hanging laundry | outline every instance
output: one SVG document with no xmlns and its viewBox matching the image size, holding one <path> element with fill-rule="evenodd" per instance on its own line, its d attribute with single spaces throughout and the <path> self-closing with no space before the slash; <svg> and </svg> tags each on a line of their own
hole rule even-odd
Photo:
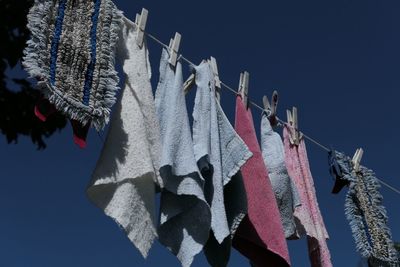
<svg viewBox="0 0 400 267">
<path fill-rule="evenodd" d="M 251 110 L 247 110 L 242 102 L 242 98 L 237 95 L 236 105 L 235 129 L 254 155 L 241 168 L 248 201 L 248 214 L 243 220 L 239 227 L 233 240 L 233 246 L 244 255 L 249 258 L 253 265 L 258 267 L 277 266 L 281 267 L 290 266 L 290 262 L 288 250 L 280 216 L 275 197 L 262 156 L 255 132 Z"/>
<path fill-rule="evenodd" d="M 273 131 L 273 130 L 268 117 L 264 112 L 262 116 L 261 125 L 261 142 L 262 154 L 275 195 L 280 213 L 286 239 L 296 239 L 300 238 L 297 234 L 296 225 L 294 218 L 294 212 L 295 208 L 301 205 L 298 192 L 290 176 L 289 176 L 285 162 L 284 146 L 281 138 L 279 134 Z"/>
<path fill-rule="evenodd" d="M 345 178 L 343 173 L 338 162 L 336 151 L 332 148 L 328 153 L 329 171 L 331 175 L 335 180 L 334 188 L 332 189 L 332 193 L 334 194 L 338 194 L 344 187 L 349 185 L 350 181 Z"/>
<path fill-rule="evenodd" d="M 284 141 L 286 165 L 288 169 L 289 176 L 292 177 L 300 196 L 301 206 L 296 207 L 295 211 L 296 227 L 300 236 L 307 235 L 310 262 L 312 267 L 330 267 L 332 266 L 330 254 L 326 241 L 329 237 L 324 224 L 317 200 L 315 191 L 314 182 L 311 173 L 308 160 L 305 144 L 303 139 L 300 140 L 299 145 L 292 145 L 290 141 L 290 132 L 295 130 L 290 126 L 285 124 L 284 131 Z"/>
<path fill-rule="evenodd" d="M 44 95 L 57 110 L 63 113 L 70 119 L 77 121 L 83 126 L 75 132 L 76 142 L 82 146 L 85 141 L 79 138 L 86 138 L 86 134 L 81 132 L 90 124 L 100 131 L 108 122 L 111 108 L 116 100 L 115 94 L 118 89 L 118 77 L 114 67 L 115 52 L 122 19 L 122 12 L 118 10 L 111 0 L 80 1 L 64 0 L 44 0 L 35 2 L 28 15 L 28 27 L 32 36 L 28 42 L 24 54 L 23 65 L 30 75 L 38 80 L 37 87 L 42 91 Z M 40 119 L 45 120 L 47 115 L 40 112 L 40 106 L 35 111 Z"/>
<path fill-rule="evenodd" d="M 48 118 L 60 112 L 56 108 L 54 104 L 50 103 L 50 101 L 42 96 L 36 104 L 34 108 L 34 113 L 38 119 L 42 121 L 42 122 L 46 122 Z M 70 119 L 71 126 L 73 131 L 73 137 L 74 143 L 78 145 L 81 149 L 86 147 L 86 140 L 90 126 L 90 122 L 83 126 L 78 120 Z"/>
<path fill-rule="evenodd" d="M 135 25 L 130 23 L 126 19 L 121 34 L 121 43 L 120 50 L 123 67 L 126 78 L 124 89 L 112 115 L 112 119 L 105 143 L 93 174 L 92 179 L 87 191 L 89 199 L 120 225 L 125 231 L 128 237 L 138 249 L 145 258 L 150 248 L 157 235 L 155 219 L 155 181 L 161 187 L 159 172 L 159 158 L 161 147 L 159 126 L 150 82 L 151 70 L 148 58 L 148 51 L 146 45 L 141 48 L 136 44 L 136 40 L 138 32 Z"/>
<path fill-rule="evenodd" d="M 211 208 L 211 231 L 209 239 L 204 249 L 205 254 L 211 266 L 220 267 L 227 266 L 230 255 L 230 250 L 232 243 L 232 238 L 243 217 L 247 214 L 247 200 L 242 178 L 240 174 L 236 175 L 239 171 L 241 166 L 252 156 L 252 154 L 242 140 L 237 134 L 224 113 L 216 97 L 215 78 L 210 65 L 209 61 L 204 61 L 198 66 L 194 67 L 197 89 L 193 114 L 193 140 L 195 157 L 202 175 L 205 180 L 205 196 Z"/>
<path fill-rule="evenodd" d="M 379 191 L 380 186 L 375 174 L 373 171 L 361 165 L 358 173 L 354 170 L 351 159 L 342 153 L 334 151 L 332 151 L 336 159 L 344 180 L 349 181 L 349 188 L 345 200 L 345 212 L 351 228 L 356 244 L 357 249 L 363 257 L 368 259 L 370 267 L 399 267 L 397 251 L 395 249 L 390 230 L 388 226 L 388 219 L 386 211 L 382 203 L 383 199 Z"/>
<path fill-rule="evenodd" d="M 178 60 L 175 68 L 168 63 L 169 55 L 167 50 L 163 48 L 160 65 L 160 78 L 156 93 L 156 108 L 160 123 L 162 143 L 160 173 L 163 180 L 164 189 L 161 193 L 159 237 L 160 242 L 170 250 L 181 262 L 183 267 L 191 266 L 194 256 L 201 251 L 209 236 L 211 217 L 210 208 L 206 201 L 204 194 L 204 181 L 200 174 L 194 155 L 192 139 L 183 88 L 182 66 Z"/>
</svg>

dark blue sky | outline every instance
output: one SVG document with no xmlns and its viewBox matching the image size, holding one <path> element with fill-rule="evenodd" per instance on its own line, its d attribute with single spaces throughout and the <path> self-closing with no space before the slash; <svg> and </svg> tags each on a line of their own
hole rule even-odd
<svg viewBox="0 0 400 267">
<path fill-rule="evenodd" d="M 400 128 L 397 109 L 400 97 L 400 1 L 339 0 L 333 1 L 236 1 L 137 1 L 133 3 L 120 0 L 115 2 L 131 20 L 143 6 L 149 10 L 148 31 L 167 43 L 177 30 L 182 34 L 181 52 L 196 63 L 212 55 L 217 58 L 221 80 L 237 88 L 240 71 L 250 71 L 250 98 L 261 104 L 263 95 L 278 89 L 280 94 L 278 114 L 285 119 L 285 109 L 295 105 L 299 110 L 300 129 L 326 144 L 351 154 L 361 145 L 365 150 L 363 163 L 376 171 L 379 177 L 400 189 L 398 162 L 400 148 L 399 137 Z M 48 149 L 38 152 L 28 138 L 20 138 L 18 145 L 7 145 L 5 138 L 0 138 L 0 266 L 11 267 L 86 267 L 179 266 L 175 257 L 157 243 L 148 259 L 144 261 L 116 224 L 86 199 L 85 190 L 102 145 L 96 133 L 91 131 L 87 150 L 81 150 L 72 143 L 70 126 L 47 140 Z M 356 267 L 359 259 L 343 210 L 344 192 L 339 195 L 330 195 L 333 183 L 327 170 L 327 154 L 311 143 L 306 143 L 321 210 L 331 238 L 329 242 L 334 266 Z M 400 240 L 400 215 L 399 210 L 400 196 L 383 187 L 382 192 L 388 212 L 394 239 Z M 290 253 L 294 267 L 309 267 L 305 240 L 289 241 Z M 154 86 L 158 79 L 158 66 L 161 48 L 149 40 Z M 234 121 L 234 96 L 222 90 L 222 105 L 231 121 Z M 247 260 L 234 251 L 229 266 L 234 267 L 245 266 Z M 207 266 L 202 254 L 196 258 L 193 267 Z M 260 111 L 253 109 L 256 128 L 260 126 Z M 17 69 L 13 74 L 22 75 Z M 192 103 L 192 94 L 187 101 Z"/>
</svg>

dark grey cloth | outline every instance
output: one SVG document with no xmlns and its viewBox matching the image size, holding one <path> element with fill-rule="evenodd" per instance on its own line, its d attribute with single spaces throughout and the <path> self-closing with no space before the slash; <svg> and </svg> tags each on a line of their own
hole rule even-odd
<svg viewBox="0 0 400 267">
<path fill-rule="evenodd" d="M 224 113 L 216 97 L 215 79 L 210 65 L 208 61 L 204 61 L 198 66 L 194 67 L 196 78 L 197 89 L 193 114 L 193 136 L 195 156 L 202 174 L 205 180 L 205 192 L 206 198 L 211 208 L 212 217 L 211 222 L 211 230 L 210 237 L 204 249 L 206 255 L 209 262 L 212 266 L 219 267 L 226 266 L 230 257 L 231 240 L 235 232 L 241 221 L 247 213 L 247 201 L 243 181 L 241 175 L 234 175 L 239 172 L 240 168 L 252 155 L 248 148 L 235 131 L 233 127 Z"/>
<path fill-rule="evenodd" d="M 205 199 L 204 192 L 204 180 L 201 176 L 194 156 L 193 145 L 183 88 L 182 66 L 178 61 L 175 68 L 168 63 L 169 55 L 167 50 L 163 49 L 160 65 L 160 78 L 156 93 L 156 108 L 160 123 L 162 148 L 161 153 L 160 174 L 163 181 L 164 188 L 161 194 L 160 210 L 161 214 L 159 230 L 159 240 L 165 246 L 181 261 L 183 267 L 189 267 L 195 255 L 201 251 L 209 236 L 211 217 L 210 208 Z"/>
</svg>

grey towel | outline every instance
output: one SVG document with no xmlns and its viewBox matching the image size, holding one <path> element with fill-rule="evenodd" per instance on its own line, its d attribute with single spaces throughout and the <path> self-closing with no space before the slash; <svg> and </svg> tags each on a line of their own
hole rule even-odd
<svg viewBox="0 0 400 267">
<path fill-rule="evenodd" d="M 114 111 L 108 134 L 100 157 L 95 168 L 90 185 L 87 191 L 89 199 L 93 202 L 118 223 L 126 232 L 128 237 L 146 258 L 153 241 L 157 236 L 155 225 L 155 181 L 159 180 L 159 173 L 160 135 L 159 128 L 150 81 L 150 67 L 148 59 L 148 51 L 145 44 L 141 49 L 136 45 L 137 32 L 135 26 L 126 20 L 121 35 L 121 43 L 120 47 L 124 73 L 127 75 L 124 89 Z"/>
<path fill-rule="evenodd" d="M 161 202 L 160 206 L 161 214 L 159 232 L 159 240 L 164 245 L 179 259 L 184 267 L 190 266 L 195 255 L 201 251 L 209 236 L 211 217 L 210 209 L 205 199 L 203 190 L 204 186 L 204 181 L 199 172 L 194 155 L 193 145 L 183 89 L 182 67 L 179 61 L 174 69 L 168 62 L 169 55 L 167 50 L 163 49 L 160 65 L 160 78 L 156 94 L 156 107 L 160 123 L 162 141 L 161 164 L 160 173 L 164 183 L 164 190 L 161 194 Z"/>
<path fill-rule="evenodd" d="M 275 195 L 280 213 L 286 239 L 298 239 L 294 215 L 295 206 L 296 207 L 301 205 L 299 195 L 297 189 L 288 173 L 287 167 L 286 167 L 283 141 L 278 133 L 274 132 L 269 121 L 265 112 L 262 116 L 261 125 L 261 142 L 262 154 Z"/>
<path fill-rule="evenodd" d="M 211 224 L 212 232 L 205 248 L 205 253 L 209 261 L 212 266 L 226 266 L 229 259 L 231 243 L 231 239 L 242 219 L 247 213 L 247 199 L 241 175 L 236 175 L 242 165 L 253 155 L 243 141 L 237 134 L 224 113 L 216 97 L 216 95 L 213 73 L 209 62 L 203 61 L 200 65 L 195 67 L 196 80 L 197 90 L 193 115 L 194 119 L 193 126 L 193 132 L 194 152 L 201 172 L 206 182 L 205 187 L 206 198 L 211 207 Z"/>
</svg>

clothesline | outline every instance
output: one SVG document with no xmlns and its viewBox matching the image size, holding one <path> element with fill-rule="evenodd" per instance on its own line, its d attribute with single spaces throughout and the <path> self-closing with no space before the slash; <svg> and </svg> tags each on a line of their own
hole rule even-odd
<svg viewBox="0 0 400 267">
<path fill-rule="evenodd" d="M 88 199 L 119 226 L 141 255 L 146 259 L 156 240 L 174 255 L 183 267 L 190 267 L 198 254 L 202 252 L 211 266 L 227 266 L 233 247 L 246 258 L 252 266 L 292 266 L 287 241 L 307 238 L 308 255 L 311 265 L 321 267 L 333 267 L 327 240 L 329 236 L 319 206 L 304 139 L 318 145 L 324 151 L 330 150 L 310 136 L 301 136 L 297 121 L 297 108 L 287 112 L 287 121 L 295 127 L 293 132 L 287 123 L 275 117 L 276 92 L 272 98 L 272 108 L 265 97 L 260 105 L 248 99 L 249 72 L 242 72 L 239 90 L 220 81 L 215 58 L 204 60 L 197 65 L 179 53 L 181 36 L 177 32 L 168 46 L 156 37 L 145 32 L 148 12 L 145 8 L 136 17 L 135 23 L 127 19 L 112 0 L 102 0 L 88 8 L 82 0 L 71 6 L 65 1 L 36 0 L 27 17 L 27 27 L 31 34 L 24 52 L 22 63 L 30 76 L 35 77 L 44 96 L 35 107 L 34 114 L 41 122 L 60 111 L 71 123 L 73 142 L 81 148 L 85 148 L 89 128 L 95 128 L 103 146 L 85 192 Z M 344 212 L 349 223 L 358 252 L 372 264 L 398 266 L 399 262 L 387 221 L 386 209 L 381 202 L 380 184 L 372 170 L 360 166 L 360 148 L 353 159 L 338 151 L 331 151 L 326 167 L 335 181 L 332 193 L 337 193 L 348 183 L 344 206 Z M 163 47 L 159 64 L 160 74 L 157 89 L 152 87 L 148 48 L 145 36 Z M 219 102 L 221 90 L 227 88 L 236 98 L 234 127 Z M 193 125 L 190 120 L 184 93 L 195 83 L 196 99 L 193 108 Z M 249 106 L 262 113 L 261 132 L 257 135 Z M 119 87 L 119 75 L 115 60 L 117 46 L 126 82 Z M 181 64 L 187 64 L 195 71 L 185 83 Z M 82 64 L 70 64 L 82 61 L 82 53 L 90 56 L 90 61 Z M 274 131 L 274 125 L 283 128 L 283 136 Z M 102 129 L 109 125 L 106 139 L 102 137 Z M 78 44 L 79 50 L 71 49 L 71 37 L 72 47 Z"/>
<path fill-rule="evenodd" d="M 324 150 L 328 152 L 331 150 L 314 139 L 302 133 L 304 137 L 310 141 Z M 157 38 L 149 33 L 145 32 L 146 35 L 153 40 L 159 44 L 167 49 L 169 49 L 169 47 Z M 221 81 L 221 85 L 233 93 L 233 94 L 237 94 L 237 91 L 228 85 Z M 260 110 L 260 111 L 264 111 L 264 108 L 260 106 L 256 103 L 252 101 L 249 98 L 249 103 Z M 195 64 L 186 58 L 181 54 L 180 53 L 180 58 L 184 61 L 190 65 L 195 66 Z M 277 119 L 280 123 L 284 124 L 285 122 L 278 118 Z M 400 195 L 400 190 L 399 193 Z"/>
<path fill-rule="evenodd" d="M 301 131 L 303 138 L 304 138 L 313 143 L 319 147 L 327 152 L 331 151 L 328 147 L 322 144 L 316 140 L 307 135 L 302 132 Z M 164 43 L 153 35 L 145 31 L 144 33 L 151 39 L 163 47 L 169 50 L 169 46 Z M 400 190 L 394 187 L 380 179 L 378 179 L 382 185 L 386 186 L 388 188 L 394 192 L 400 195 Z M 233 94 L 237 94 L 237 91 L 222 81 L 221 80 L 221 85 L 229 91 L 233 93 Z M 193 62 L 186 58 L 181 54 L 180 53 L 179 58 L 186 62 L 188 64 L 194 66 L 196 66 Z M 257 108 L 261 111 L 264 111 L 265 109 L 249 99 L 248 98 L 248 102 L 253 106 Z M 282 120 L 277 117 L 278 122 L 280 122 L 283 126 L 286 122 Z M 104 142 L 102 137 L 100 134 L 99 136 L 103 143 Z M 128 20 L 130 23 L 135 24 L 135 23 L 129 20 Z M 299 128 L 294 130 L 296 130 L 300 132 Z"/>
</svg>

